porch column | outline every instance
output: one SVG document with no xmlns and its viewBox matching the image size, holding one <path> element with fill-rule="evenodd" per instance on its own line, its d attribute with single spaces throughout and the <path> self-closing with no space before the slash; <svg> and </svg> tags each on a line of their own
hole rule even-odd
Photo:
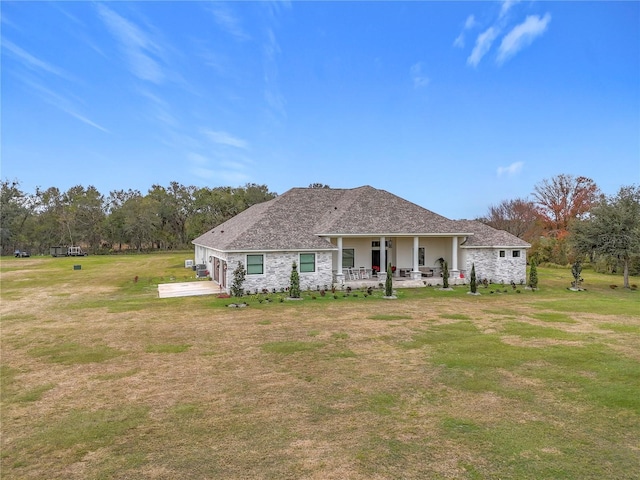
<svg viewBox="0 0 640 480">
<path fill-rule="evenodd" d="M 454 236 L 452 239 L 452 263 L 450 271 L 450 276 L 454 279 L 459 278 L 458 263 L 458 236 Z"/>
<path fill-rule="evenodd" d="M 343 237 L 337 237 L 338 256 L 337 263 L 337 268 L 336 281 L 339 285 L 344 283 L 344 276 L 342 268 L 343 262 Z"/>
<path fill-rule="evenodd" d="M 224 261 L 221 259 L 217 259 L 218 266 L 218 284 L 221 290 L 223 289 L 223 285 L 226 285 L 226 281 L 224 277 L 225 274 L 224 269 Z M 216 260 L 216 259 L 214 259 L 214 264 Z"/>
<path fill-rule="evenodd" d="M 412 270 L 411 275 L 412 280 L 421 279 L 421 273 L 419 269 L 419 237 L 414 235 L 413 240 L 413 266 Z"/>
<path fill-rule="evenodd" d="M 386 271 L 386 246 L 385 248 L 386 241 L 385 237 L 381 235 L 380 240 L 380 270 L 378 273 L 378 281 L 384 283 L 386 279 L 387 272 Z"/>
</svg>

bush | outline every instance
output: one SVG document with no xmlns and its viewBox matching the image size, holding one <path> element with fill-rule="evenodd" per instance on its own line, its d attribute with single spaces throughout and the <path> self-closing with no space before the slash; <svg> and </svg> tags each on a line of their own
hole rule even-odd
<svg viewBox="0 0 640 480">
<path fill-rule="evenodd" d="M 532 289 L 536 289 L 538 285 L 538 279 L 536 261 L 532 260 L 530 267 L 529 280 L 529 284 L 528 286 Z"/>
<path fill-rule="evenodd" d="M 470 290 L 472 294 L 476 294 L 477 292 L 477 285 L 476 278 L 475 265 L 473 262 L 470 277 Z"/>
<path fill-rule="evenodd" d="M 233 273 L 233 279 L 231 287 L 231 294 L 236 297 L 241 297 L 243 294 L 243 284 L 245 280 L 246 272 L 242 263 L 239 261 L 237 266 Z"/>
<path fill-rule="evenodd" d="M 390 297 L 393 295 L 392 278 L 393 275 L 391 263 L 389 263 L 385 282 L 385 296 Z"/>
<path fill-rule="evenodd" d="M 292 298 L 300 298 L 300 292 L 299 275 L 297 269 L 297 265 L 295 260 L 292 265 L 292 271 L 290 277 L 290 281 L 289 296 Z"/>
</svg>

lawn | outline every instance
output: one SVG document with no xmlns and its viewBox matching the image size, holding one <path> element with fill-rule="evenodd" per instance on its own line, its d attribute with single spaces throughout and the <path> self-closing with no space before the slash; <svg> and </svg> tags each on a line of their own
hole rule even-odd
<svg viewBox="0 0 640 480">
<path fill-rule="evenodd" d="M 183 267 L 190 253 L 74 258 L 2 258 L 1 263 L 1 475 L 3 479 L 396 479 L 637 479 L 640 454 L 640 291 L 623 290 L 621 277 L 583 272 L 585 292 L 568 291 L 572 279 L 570 270 L 539 268 L 539 291 L 496 285 L 479 288 L 481 296 L 470 296 L 462 286 L 449 293 L 435 288 L 398 289 L 396 300 L 382 299 L 383 292 L 304 292 L 303 302 L 280 301 L 280 294 L 246 296 L 247 308 L 228 308 L 235 300 L 209 296 L 157 299 L 157 283 L 193 280 L 193 272 Z"/>
</svg>

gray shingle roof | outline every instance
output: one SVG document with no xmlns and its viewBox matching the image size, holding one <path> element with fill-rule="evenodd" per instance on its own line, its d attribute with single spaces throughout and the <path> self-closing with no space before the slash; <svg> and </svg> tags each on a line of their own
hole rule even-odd
<svg viewBox="0 0 640 480">
<path fill-rule="evenodd" d="M 532 246 L 525 241 L 503 230 L 498 230 L 480 222 L 472 220 L 458 220 L 457 222 L 460 226 L 460 228 L 473 233 L 473 235 L 468 237 L 466 241 L 461 245 L 464 247 L 509 247 L 528 248 Z"/>
<path fill-rule="evenodd" d="M 251 207 L 195 239 L 192 243 L 225 251 L 324 249 L 335 248 L 324 235 L 369 235 L 374 236 L 389 235 L 451 235 L 466 236 L 474 231 L 465 223 L 448 219 L 386 191 L 367 186 L 362 186 L 354 189 L 294 188 L 271 200 Z"/>
</svg>

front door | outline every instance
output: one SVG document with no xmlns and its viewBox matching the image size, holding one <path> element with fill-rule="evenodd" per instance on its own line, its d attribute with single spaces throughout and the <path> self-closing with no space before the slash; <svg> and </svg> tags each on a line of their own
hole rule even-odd
<svg viewBox="0 0 640 480">
<path fill-rule="evenodd" d="M 381 270 L 381 264 L 380 266 L 381 261 L 380 256 L 380 250 L 372 250 L 372 267 L 375 272 L 375 267 L 378 267 L 379 270 Z M 385 249 L 385 255 L 387 263 L 388 263 L 389 259 L 389 251 Z"/>
</svg>

